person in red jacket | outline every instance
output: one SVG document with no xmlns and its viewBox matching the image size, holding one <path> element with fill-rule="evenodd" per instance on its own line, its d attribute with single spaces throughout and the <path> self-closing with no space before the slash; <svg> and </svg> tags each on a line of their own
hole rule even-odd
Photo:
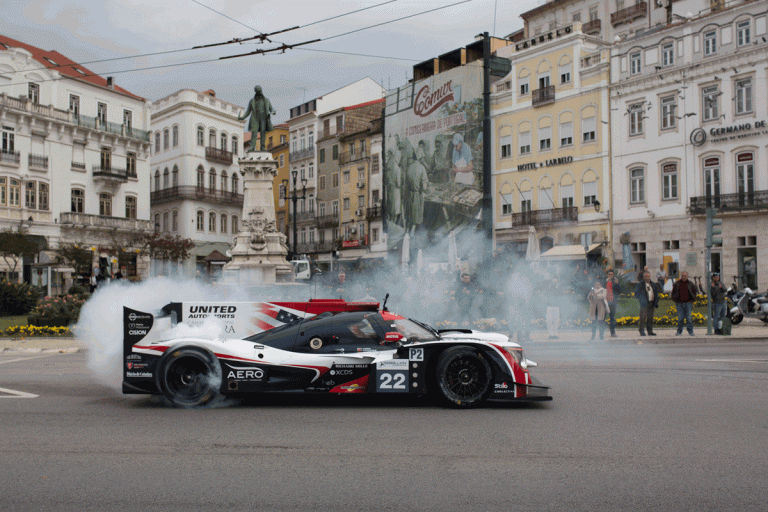
<svg viewBox="0 0 768 512">
<path fill-rule="evenodd" d="M 697 292 L 696 287 L 692 282 L 688 280 L 688 273 L 684 270 L 680 275 L 680 279 L 674 283 L 672 291 L 672 299 L 676 304 L 678 319 L 676 336 L 681 336 L 684 323 L 686 324 L 687 330 L 690 336 L 694 335 L 692 319 L 692 308 Z"/>
</svg>

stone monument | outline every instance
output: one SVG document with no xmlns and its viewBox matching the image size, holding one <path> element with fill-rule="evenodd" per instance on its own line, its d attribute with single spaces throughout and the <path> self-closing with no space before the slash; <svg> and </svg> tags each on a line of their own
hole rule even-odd
<svg viewBox="0 0 768 512">
<path fill-rule="evenodd" d="M 224 265 L 223 271 L 226 281 L 235 280 L 244 284 L 269 284 L 291 282 L 295 279 L 293 267 L 286 259 L 288 251 L 285 235 L 276 229 L 276 221 L 273 191 L 273 179 L 277 173 L 277 163 L 269 152 L 259 151 L 249 151 L 244 158 L 239 159 L 240 172 L 243 177 L 244 193 L 241 229 L 236 236 L 235 245 L 231 252 L 231 261 Z"/>
</svg>

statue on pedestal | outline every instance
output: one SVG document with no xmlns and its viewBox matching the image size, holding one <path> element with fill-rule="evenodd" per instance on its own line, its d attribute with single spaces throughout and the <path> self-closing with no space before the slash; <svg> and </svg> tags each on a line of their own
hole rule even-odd
<svg viewBox="0 0 768 512">
<path fill-rule="evenodd" d="M 254 89 L 256 95 L 250 101 L 243 115 L 237 118 L 243 121 L 250 113 L 250 118 L 248 128 L 251 133 L 250 150 L 252 152 L 256 151 L 256 144 L 257 134 L 260 134 L 260 151 L 265 151 L 265 145 L 266 133 L 273 129 L 271 121 L 271 114 L 276 114 L 269 100 L 263 95 L 261 86 L 256 85 Z"/>
</svg>

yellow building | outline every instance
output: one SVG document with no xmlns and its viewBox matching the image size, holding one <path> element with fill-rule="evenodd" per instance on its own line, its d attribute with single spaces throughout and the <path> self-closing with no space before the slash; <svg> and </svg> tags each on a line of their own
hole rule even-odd
<svg viewBox="0 0 768 512">
<path fill-rule="evenodd" d="M 554 246 L 566 246 L 555 251 L 564 259 L 584 258 L 584 246 L 589 245 L 590 255 L 599 253 L 603 244 L 609 247 L 610 169 L 609 126 L 609 47 L 604 42 L 581 33 L 581 23 L 574 23 L 497 50 L 497 55 L 510 59 L 512 71 L 495 85 L 492 94 L 492 123 L 494 234 L 496 248 L 524 254 L 532 226 L 542 255 Z"/>
<path fill-rule="evenodd" d="M 288 138 L 289 128 L 287 124 L 275 125 L 273 130 L 267 133 L 266 138 L 266 149 L 272 153 L 272 158 L 278 162 L 277 174 L 274 179 L 273 183 L 274 201 L 275 208 L 277 229 L 288 237 L 289 232 L 288 225 L 290 203 L 286 198 L 286 193 L 284 182 L 291 179 L 289 175 L 289 149 Z"/>
</svg>

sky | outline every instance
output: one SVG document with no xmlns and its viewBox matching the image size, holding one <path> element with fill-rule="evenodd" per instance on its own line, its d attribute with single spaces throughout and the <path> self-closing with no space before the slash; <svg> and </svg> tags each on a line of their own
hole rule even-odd
<svg viewBox="0 0 768 512">
<path fill-rule="evenodd" d="M 103 76 L 114 76 L 115 83 L 152 102 L 186 87 L 200 91 L 213 89 L 219 98 L 244 107 L 253 94 L 253 85 L 261 85 L 277 112 L 272 123 L 287 121 L 290 108 L 369 76 L 387 90 L 403 85 L 412 77 L 412 66 L 473 42 L 476 35 L 486 31 L 501 38 L 523 27 L 520 14 L 540 4 L 542 0 L 467 0 L 430 1 L 426 0 L 316 1 L 266 0 L 247 2 L 232 0 L 118 0 L 94 1 L 40 0 L 0 0 L 0 34 L 48 50 L 55 50 Z M 254 41 L 191 51 L 191 47 L 240 39 L 295 27 L 301 28 L 272 36 L 273 44 Z M 319 42 L 289 50 L 219 61 L 219 57 L 246 53 L 314 40 Z M 386 22 L 446 6 L 450 7 L 381 25 Z M 132 58 L 95 63 L 86 62 L 122 57 Z M 164 55 L 136 57 L 150 53 L 173 51 Z"/>
</svg>

